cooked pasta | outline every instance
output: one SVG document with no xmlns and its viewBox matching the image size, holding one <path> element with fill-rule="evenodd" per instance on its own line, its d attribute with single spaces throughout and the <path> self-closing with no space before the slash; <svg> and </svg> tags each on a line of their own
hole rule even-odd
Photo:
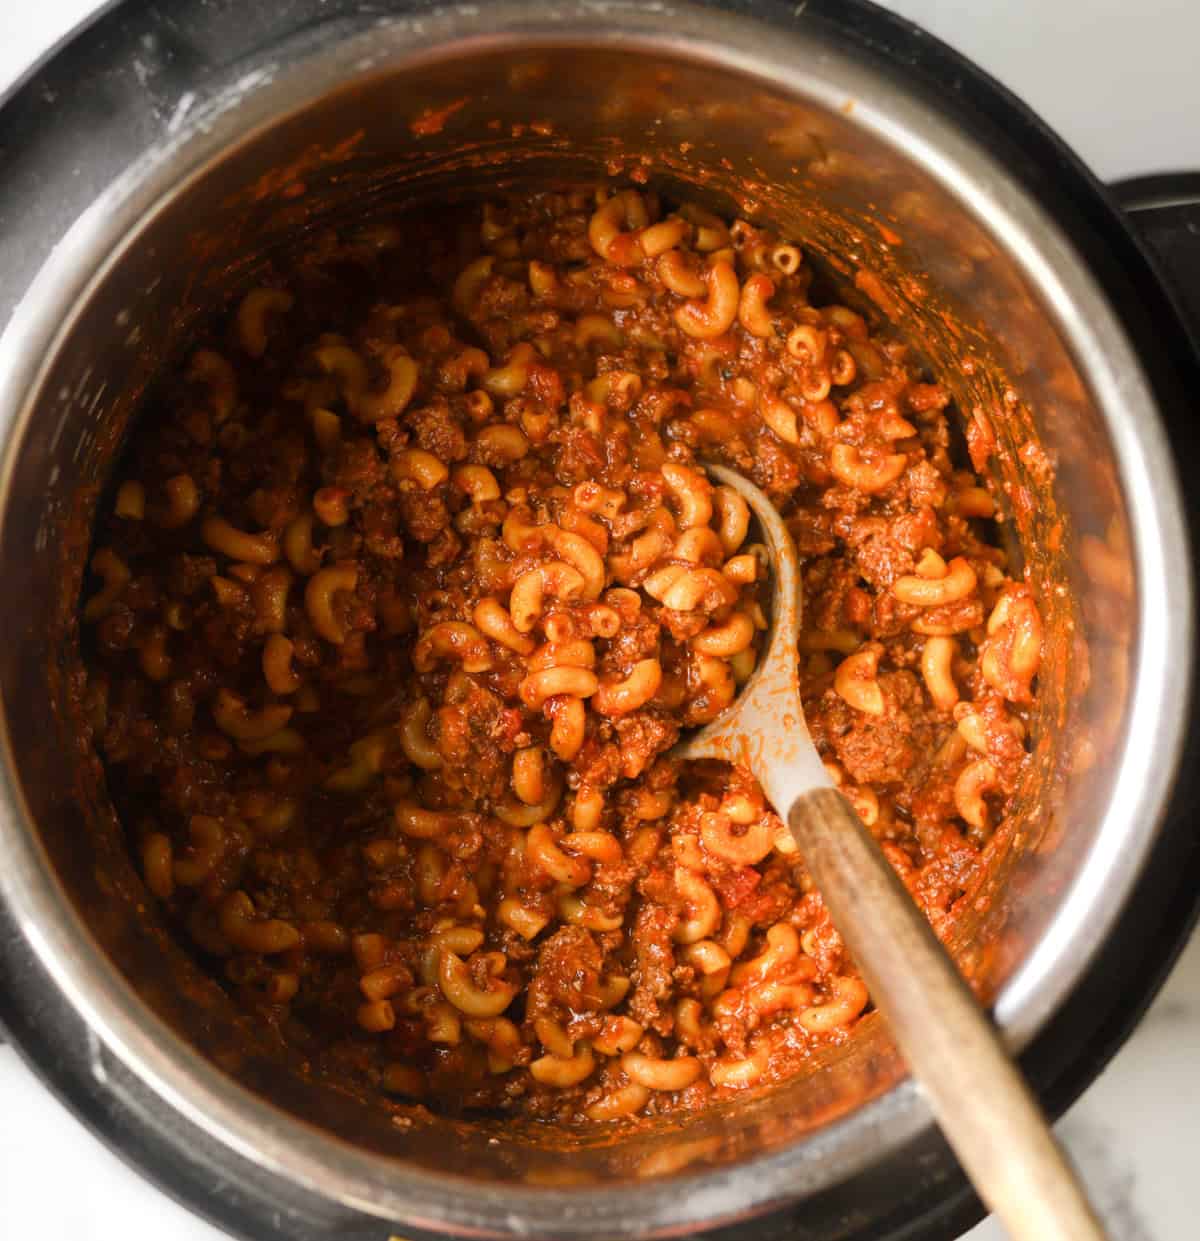
<svg viewBox="0 0 1200 1241">
<path fill-rule="evenodd" d="M 946 392 L 920 374 L 907 349 L 846 306 L 811 298 L 813 273 L 798 245 L 744 219 L 729 224 L 693 203 L 670 210 L 651 192 L 586 188 L 536 195 L 478 212 L 406 222 L 406 247 L 370 248 L 334 237 L 267 276 L 195 352 L 135 441 L 99 537 L 84 603 L 95 737 L 149 893 L 245 1007 L 334 1071 L 351 1065 L 381 1092 L 435 1107 L 509 1109 L 540 1119 L 598 1125 L 695 1106 L 798 1073 L 821 1044 L 848 1037 L 870 1002 L 790 838 L 747 771 L 709 763 L 685 769 L 669 753 L 681 731 L 717 716 L 753 671 L 767 625 L 765 559 L 744 500 L 706 477 L 705 456 L 739 468 L 772 496 L 793 531 L 803 566 L 802 694 L 813 737 L 830 771 L 940 929 L 968 902 L 1023 766 L 1041 653 L 1041 619 L 1031 586 L 1007 576 L 991 492 L 956 453 Z"/>
</svg>

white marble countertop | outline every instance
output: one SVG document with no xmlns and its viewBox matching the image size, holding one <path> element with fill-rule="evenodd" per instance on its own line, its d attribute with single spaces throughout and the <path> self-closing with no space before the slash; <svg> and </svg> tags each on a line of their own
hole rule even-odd
<svg viewBox="0 0 1200 1241">
<path fill-rule="evenodd" d="M 1023 97 L 1065 136 L 1106 180 L 1162 170 L 1200 169 L 1200 80 L 1195 69 L 1200 41 L 1200 3 L 1193 0 L 893 0 L 889 6 L 916 20 L 973 58 Z M 1114 1241 L 1191 1241 L 1200 1236 L 1191 1184 L 1200 1143 L 1200 1113 L 1190 1089 L 1200 1088 L 1200 944 L 1195 938 L 1136 1034 L 1058 1127 L 1105 1218 Z M 38 1083 L 8 1047 L 0 1052 L 0 1241 L 151 1241 L 220 1241 L 220 1234 L 141 1181 L 94 1139 Z M 0 0 L 0 92 L 98 4 L 96 0 Z M 970 1232 L 962 1241 L 1002 1241 L 1004 1231 L 991 1219 Z"/>
</svg>

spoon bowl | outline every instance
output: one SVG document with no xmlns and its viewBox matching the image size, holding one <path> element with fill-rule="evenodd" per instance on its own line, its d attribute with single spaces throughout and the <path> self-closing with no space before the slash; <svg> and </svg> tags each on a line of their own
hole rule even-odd
<svg viewBox="0 0 1200 1241">
<path fill-rule="evenodd" d="M 833 786 L 808 732 L 799 693 L 797 637 L 802 617 L 802 592 L 796 547 L 778 511 L 762 491 L 736 471 L 716 463 L 705 463 L 705 470 L 713 480 L 736 491 L 746 501 L 761 528 L 771 564 L 770 626 L 766 645 L 752 674 L 742 687 L 736 700 L 711 722 L 679 743 L 673 753 L 683 760 L 715 759 L 747 766 L 758 779 L 770 803 L 782 814 L 794 801 L 811 790 Z"/>
</svg>

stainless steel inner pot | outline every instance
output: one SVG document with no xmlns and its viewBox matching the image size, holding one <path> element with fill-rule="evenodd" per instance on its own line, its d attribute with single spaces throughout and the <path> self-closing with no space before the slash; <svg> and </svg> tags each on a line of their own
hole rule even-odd
<svg viewBox="0 0 1200 1241">
<path fill-rule="evenodd" d="M 1156 832 L 1180 742 L 1190 659 L 1190 584 L 1177 488 L 1147 378 L 1112 306 L 1059 226 L 979 143 L 894 70 L 827 44 L 817 28 L 790 31 L 703 7 L 576 3 L 502 4 L 378 20 L 371 28 L 298 35 L 200 110 L 181 104 L 167 134 L 77 222 L 29 290 L 0 346 L 0 567 L 11 601 L 0 657 L 4 712 L 0 898 L 101 1049 L 212 1139 L 291 1184 L 377 1218 L 460 1234 L 607 1238 L 661 1235 L 742 1218 L 824 1190 L 887 1156 L 930 1122 L 875 1016 L 799 1081 L 704 1114 L 626 1135 L 561 1139 L 493 1124 L 463 1125 L 412 1115 L 401 1123 L 244 1045 L 229 1000 L 166 939 L 126 854 L 94 754 L 81 742 L 71 694 L 79 679 L 74 621 L 91 516 L 131 417 L 159 369 L 184 350 L 190 325 L 248 282 L 264 256 L 333 221 L 526 186 L 615 177 L 777 224 L 856 300 L 897 324 L 951 390 L 975 445 L 994 434 L 998 450 L 988 462 L 1008 502 L 1010 538 L 1038 592 L 1048 622 L 1039 729 L 1016 832 L 990 858 L 989 903 L 964 925 L 955 951 L 996 1000 L 996 1016 L 1015 1049 L 1025 1046 L 1060 1007 L 1115 923 Z"/>
</svg>

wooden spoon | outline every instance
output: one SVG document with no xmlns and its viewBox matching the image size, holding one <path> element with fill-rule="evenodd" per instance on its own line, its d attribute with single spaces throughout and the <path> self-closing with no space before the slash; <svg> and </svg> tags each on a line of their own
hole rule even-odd
<svg viewBox="0 0 1200 1241">
<path fill-rule="evenodd" d="M 1015 1241 L 1103 1241 L 1106 1235 L 1038 1104 L 1006 1050 L 997 1031 L 855 811 L 832 784 L 808 732 L 799 695 L 796 639 L 801 615 L 801 589 L 795 548 L 785 525 L 764 493 L 731 469 L 708 464 L 709 475 L 743 495 L 762 528 L 773 565 L 772 624 L 766 650 L 737 700 L 719 717 L 675 748 L 678 758 L 717 759 L 746 764 L 789 827 L 807 867 L 910 1068 L 926 1094 L 939 1125 L 985 1204 L 1000 1218 Z"/>
</svg>

